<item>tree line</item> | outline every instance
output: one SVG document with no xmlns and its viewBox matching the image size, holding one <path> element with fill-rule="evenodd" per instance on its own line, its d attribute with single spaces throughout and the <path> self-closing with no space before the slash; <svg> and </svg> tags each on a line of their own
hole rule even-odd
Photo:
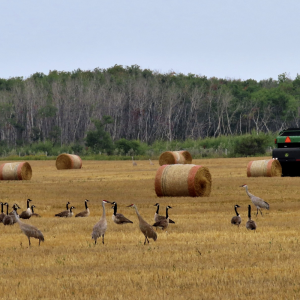
<svg viewBox="0 0 300 300">
<path fill-rule="evenodd" d="M 48 75 L 36 73 L 25 79 L 19 77 L 0 80 L 0 143 L 14 146 L 26 145 L 41 141 L 50 141 L 54 144 L 61 145 L 75 143 L 84 144 L 89 131 L 95 130 L 95 120 L 103 120 L 104 116 L 110 116 L 111 122 L 105 123 L 105 129 L 115 141 L 122 139 L 137 140 L 150 144 L 158 140 L 172 141 L 177 140 L 195 139 L 225 135 L 237 135 L 250 133 L 254 130 L 258 133 L 266 133 L 275 132 L 287 127 L 299 127 L 300 117 L 300 74 L 293 80 L 284 73 L 279 75 L 277 79 L 269 79 L 258 81 L 252 79 L 246 80 L 210 78 L 193 74 L 176 74 L 172 72 L 164 74 L 147 69 L 142 69 L 136 65 L 125 67 L 117 65 L 110 68 L 87 71 L 78 70 L 70 72 L 49 71 Z"/>
</svg>

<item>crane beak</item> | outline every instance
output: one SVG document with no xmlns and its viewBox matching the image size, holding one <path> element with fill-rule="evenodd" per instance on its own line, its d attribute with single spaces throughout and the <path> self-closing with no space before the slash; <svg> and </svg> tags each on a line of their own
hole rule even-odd
<svg viewBox="0 0 300 300">
<path fill-rule="evenodd" d="M 132 204 L 130 205 L 126 207 L 132 207 L 134 205 Z"/>
</svg>

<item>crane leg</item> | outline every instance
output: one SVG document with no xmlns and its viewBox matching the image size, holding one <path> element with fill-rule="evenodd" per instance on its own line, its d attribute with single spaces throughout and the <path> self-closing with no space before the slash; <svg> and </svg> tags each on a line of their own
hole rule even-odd
<svg viewBox="0 0 300 300">
<path fill-rule="evenodd" d="M 259 209 L 261 214 L 262 217 L 263 215 L 261 209 Z"/>
<path fill-rule="evenodd" d="M 256 218 L 258 214 L 258 209 L 257 207 L 257 211 Z"/>
<path fill-rule="evenodd" d="M 95 246 L 97 242 L 97 239 L 95 239 Z"/>
<path fill-rule="evenodd" d="M 102 242 L 104 245 L 104 233 L 102 236 Z"/>
<path fill-rule="evenodd" d="M 30 237 L 28 237 L 29 242 L 29 246 L 31 246 Z"/>
<path fill-rule="evenodd" d="M 144 246 L 146 243 L 147 239 L 146 235 L 145 237 Z"/>
</svg>

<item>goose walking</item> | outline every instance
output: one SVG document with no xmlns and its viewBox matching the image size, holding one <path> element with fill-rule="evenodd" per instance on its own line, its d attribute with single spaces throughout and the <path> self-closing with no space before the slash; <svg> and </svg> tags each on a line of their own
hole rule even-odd
<svg viewBox="0 0 300 300">
<path fill-rule="evenodd" d="M 241 207 L 240 206 L 236 204 L 234 207 L 234 208 L 236 215 L 237 216 L 233 216 L 231 220 L 231 224 L 239 226 L 241 223 L 241 219 L 240 215 L 237 211 L 237 208 Z"/>
<path fill-rule="evenodd" d="M 69 206 L 70 202 L 68 201 L 66 205 L 66 210 L 61 212 L 57 214 L 55 214 L 55 216 L 60 217 L 68 217 L 68 216 L 70 212 Z"/>
<path fill-rule="evenodd" d="M 32 201 L 31 199 L 27 199 L 27 207 L 26 211 L 24 211 L 20 214 L 19 218 L 25 219 L 29 219 L 31 216 L 32 215 L 32 211 L 30 207 L 30 202 Z"/>
<path fill-rule="evenodd" d="M 145 238 L 144 245 L 145 245 L 147 241 L 149 245 L 149 239 L 147 238 L 152 238 L 155 242 L 157 239 L 157 235 L 155 231 L 153 230 L 152 226 L 151 226 L 141 217 L 135 204 L 132 204 L 127 207 L 133 207 L 136 211 L 137 216 L 139 220 L 139 227 L 141 231 L 144 234 Z"/>
<path fill-rule="evenodd" d="M 20 228 L 24 234 L 28 237 L 29 245 L 30 247 L 31 245 L 30 239 L 31 237 L 34 238 L 39 239 L 39 246 L 41 241 L 44 241 L 44 237 L 41 231 L 39 230 L 35 227 L 29 224 L 24 224 L 26 223 L 21 222 L 16 212 L 14 212 L 18 225 L 19 223 Z"/>
<path fill-rule="evenodd" d="M 90 215 L 90 211 L 88 207 L 87 202 L 89 202 L 89 201 L 87 198 L 85 201 L 85 210 L 75 215 L 75 217 L 88 217 Z"/>
<path fill-rule="evenodd" d="M 157 203 L 153 206 L 157 206 L 157 207 L 156 211 L 154 215 L 154 220 L 155 222 L 159 222 L 161 220 L 166 219 L 166 217 L 161 215 L 159 215 L 159 203 Z M 173 220 L 169 219 L 169 223 L 171 223 L 175 224 L 175 222 Z"/>
<path fill-rule="evenodd" d="M 42 217 L 40 215 L 34 212 L 34 208 L 37 206 L 33 205 L 31 206 L 32 214 L 31 216 L 34 217 Z"/>
<path fill-rule="evenodd" d="M 10 216 L 8 212 L 9 208 L 9 204 L 7 202 L 3 204 L 7 206 L 7 212 L 2 221 L 5 226 L 8 225 L 12 225 L 14 224 L 13 217 L 11 215 Z"/>
<path fill-rule="evenodd" d="M 6 216 L 3 211 L 3 204 L 4 206 L 3 202 L 0 202 L 1 206 L 0 222 L 1 224 L 3 222 L 3 218 Z"/>
<path fill-rule="evenodd" d="M 257 227 L 255 221 L 251 220 L 251 205 L 248 205 L 248 220 L 246 224 L 246 228 L 249 230 L 256 230 Z"/>
<path fill-rule="evenodd" d="M 94 239 L 96 246 L 97 240 L 97 239 L 101 237 L 102 235 L 102 242 L 104 245 L 104 237 L 107 227 L 107 222 L 106 218 L 105 205 L 106 203 L 110 203 L 110 204 L 112 203 L 106 200 L 102 200 L 103 213 L 102 216 L 98 222 L 94 225 L 92 235 L 92 239 Z"/>
<path fill-rule="evenodd" d="M 117 213 L 117 204 L 116 202 L 112 202 L 112 203 L 114 206 L 112 207 L 114 210 L 112 217 L 113 222 L 117 224 L 120 224 L 133 223 L 133 222 L 126 218 L 123 214 Z"/>
<path fill-rule="evenodd" d="M 171 206 L 167 206 L 166 209 L 166 217 L 163 219 L 161 219 L 153 224 L 154 227 L 157 227 L 162 229 L 163 230 L 167 229 L 167 228 L 169 224 L 169 222 L 168 209 L 172 208 Z"/>
<path fill-rule="evenodd" d="M 247 195 L 248 195 L 252 202 L 256 207 L 257 208 L 257 212 L 256 217 L 258 214 L 258 212 L 259 210 L 262 216 L 262 213 L 261 208 L 265 208 L 265 209 L 269 210 L 269 204 L 265 201 L 262 199 L 251 194 L 248 190 L 248 186 L 245 184 L 239 187 L 244 187 L 246 191 Z"/>
</svg>

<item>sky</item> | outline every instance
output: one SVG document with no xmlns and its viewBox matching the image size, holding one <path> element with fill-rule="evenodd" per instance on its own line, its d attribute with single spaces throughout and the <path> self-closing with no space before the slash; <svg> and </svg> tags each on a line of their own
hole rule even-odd
<svg viewBox="0 0 300 300">
<path fill-rule="evenodd" d="M 50 70 L 65 71 L 81 70 L 106 69 L 116 64 L 125 66 L 138 65 L 143 69 L 147 68 L 162 73 L 174 72 L 186 74 L 191 73 L 202 76 L 245 80 L 250 78 L 260 80 L 272 78 L 277 79 L 279 74 L 286 73 L 293 79 L 300 73 L 300 0 L 294 0 L 204 0 L 126 0 L 18 0 L 0 0 L 0 79 L 21 76 L 26 78 L 37 72 L 48 74 Z"/>
</svg>

